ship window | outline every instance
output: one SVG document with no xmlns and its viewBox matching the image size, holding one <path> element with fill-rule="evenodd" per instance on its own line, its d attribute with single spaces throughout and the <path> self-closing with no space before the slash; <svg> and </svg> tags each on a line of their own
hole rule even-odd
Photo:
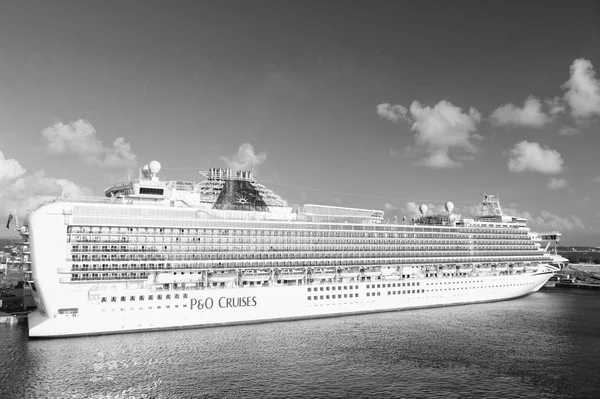
<svg viewBox="0 0 600 399">
<path fill-rule="evenodd" d="M 377 292 L 377 295 L 380 296 L 381 294 L 381 292 Z"/>
<path fill-rule="evenodd" d="M 368 292 L 366 295 L 367 297 L 371 295 L 369 294 Z"/>
<path fill-rule="evenodd" d="M 347 295 L 349 294 L 344 294 L 344 298 L 347 298 Z"/>
<path fill-rule="evenodd" d="M 322 295 L 321 294 L 320 299 L 324 299 L 324 296 Z"/>
<path fill-rule="evenodd" d="M 121 301 L 126 301 L 126 297 L 125 296 L 121 296 Z"/>
<path fill-rule="evenodd" d="M 116 302 L 116 297 L 111 297 L 111 302 Z"/>
<path fill-rule="evenodd" d="M 162 295 L 157 295 L 157 300 L 162 300 Z"/>
<path fill-rule="evenodd" d="M 353 296 L 352 292 L 351 294 L 350 292 L 349 297 L 352 298 Z"/>
<path fill-rule="evenodd" d="M 130 296 L 130 301 L 135 301 L 135 296 Z"/>
<path fill-rule="evenodd" d="M 310 300 L 311 300 L 311 296 L 308 296 L 307 299 Z"/>
<path fill-rule="evenodd" d="M 368 290 L 370 287 L 370 285 L 367 284 L 366 287 Z"/>
<path fill-rule="evenodd" d="M 149 295 L 148 298 L 148 300 L 153 300 L 153 295 Z"/>
<path fill-rule="evenodd" d="M 309 292 L 311 292 L 311 288 L 309 286 L 308 291 Z"/>
<path fill-rule="evenodd" d="M 107 302 L 107 297 L 102 297 L 101 300 L 102 304 L 103 303 Z"/>
<path fill-rule="evenodd" d="M 144 300 L 144 296 L 139 296 L 139 300 L 142 301 Z"/>
<path fill-rule="evenodd" d="M 166 299 L 171 299 L 171 295 L 169 294 L 167 294 L 166 297 Z"/>
<path fill-rule="evenodd" d="M 140 187 L 139 192 L 139 194 L 159 195 L 163 195 L 164 190 L 163 189 L 155 188 L 144 187 Z"/>
</svg>

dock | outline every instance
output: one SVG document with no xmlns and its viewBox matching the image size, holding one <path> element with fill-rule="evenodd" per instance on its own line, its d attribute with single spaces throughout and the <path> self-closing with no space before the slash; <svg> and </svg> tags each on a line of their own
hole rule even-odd
<svg viewBox="0 0 600 399">
<path fill-rule="evenodd" d="M 10 324 L 23 323 L 27 321 L 27 316 L 32 310 L 27 311 L 11 312 L 6 312 L 0 311 L 0 324 Z"/>
<path fill-rule="evenodd" d="M 596 290 L 600 290 L 600 284 L 591 283 L 579 282 L 568 283 L 562 282 L 556 282 L 555 287 L 558 288 L 570 288 L 585 289 Z"/>
</svg>

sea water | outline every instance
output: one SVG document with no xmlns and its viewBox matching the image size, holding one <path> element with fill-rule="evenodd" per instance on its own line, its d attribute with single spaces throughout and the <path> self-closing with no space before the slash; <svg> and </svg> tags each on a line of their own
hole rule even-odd
<svg viewBox="0 0 600 399">
<path fill-rule="evenodd" d="M 557 288 L 538 292 L 523 298 L 502 302 L 310 320 L 104 336 L 28 341 L 26 325 L 0 325 L 0 398 L 342 398 L 355 397 L 398 398 L 596 398 L 600 393 L 600 291 Z"/>
</svg>

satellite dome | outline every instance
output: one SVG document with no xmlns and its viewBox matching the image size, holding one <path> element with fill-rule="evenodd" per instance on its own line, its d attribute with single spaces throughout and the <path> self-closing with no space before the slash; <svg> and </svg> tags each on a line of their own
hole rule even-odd
<svg viewBox="0 0 600 399">
<path fill-rule="evenodd" d="M 160 162 L 154 160 L 149 163 L 149 169 L 152 174 L 157 174 L 160 172 L 161 166 Z"/>
<path fill-rule="evenodd" d="M 447 212 L 451 213 L 454 207 L 454 204 L 451 202 L 449 201 L 445 203 L 445 208 Z"/>
<path fill-rule="evenodd" d="M 423 215 L 427 212 L 428 208 L 427 205 L 423 204 L 421 206 L 420 204 L 419 210 Z"/>
</svg>

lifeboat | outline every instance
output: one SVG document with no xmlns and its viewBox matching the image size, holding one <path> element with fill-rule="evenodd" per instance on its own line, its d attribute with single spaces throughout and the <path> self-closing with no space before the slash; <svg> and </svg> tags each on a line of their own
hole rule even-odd
<svg viewBox="0 0 600 399">
<path fill-rule="evenodd" d="M 455 274 L 456 272 L 456 268 L 452 266 L 443 266 L 439 268 L 439 269 L 442 274 Z"/>
<path fill-rule="evenodd" d="M 393 267 L 384 267 L 381 269 L 382 275 L 383 276 L 385 277 L 390 276 L 397 275 L 397 268 Z"/>
<path fill-rule="evenodd" d="M 358 267 L 354 267 L 352 268 L 348 268 L 340 269 L 339 272 L 339 276 L 343 279 L 349 279 L 358 277 L 360 273 L 360 269 Z"/>
<path fill-rule="evenodd" d="M 208 272 L 208 282 L 226 283 L 231 282 L 237 279 L 238 275 L 237 271 L 231 270 L 221 270 L 217 271 L 212 271 Z"/>
<path fill-rule="evenodd" d="M 504 272 L 508 271 L 508 265 L 506 264 L 498 264 L 495 266 L 495 270 L 498 272 Z"/>
<path fill-rule="evenodd" d="M 490 264 L 484 264 L 477 267 L 477 270 L 481 272 L 489 272 L 493 269 L 492 268 Z"/>
<path fill-rule="evenodd" d="M 370 268 L 366 268 L 361 271 L 362 275 L 366 277 L 372 277 L 370 278 L 382 276 L 381 275 L 382 273 L 382 268 L 380 267 L 372 267 Z"/>
<path fill-rule="evenodd" d="M 526 270 L 529 272 L 536 272 L 538 270 L 539 266 L 539 265 L 534 263 L 532 264 L 527 264 L 526 266 Z"/>
<path fill-rule="evenodd" d="M 305 276 L 305 271 L 306 270 L 297 268 L 295 269 L 283 269 L 279 271 L 278 278 L 280 280 L 299 280 L 304 278 Z"/>
<path fill-rule="evenodd" d="M 336 272 L 335 268 L 315 268 L 312 273 L 312 278 L 316 280 L 328 279 L 332 279 L 336 276 Z"/>
<path fill-rule="evenodd" d="M 461 273 L 471 273 L 473 270 L 473 266 L 471 265 L 461 265 L 460 267 L 459 265 L 458 272 Z"/>
<path fill-rule="evenodd" d="M 515 271 L 523 271 L 525 268 L 526 267 L 522 264 L 513 264 L 512 266 L 512 270 Z"/>
<path fill-rule="evenodd" d="M 201 277 L 200 275 L 195 275 L 188 273 L 157 273 L 155 278 L 155 282 L 159 284 L 180 283 L 190 283 L 199 281 Z"/>
<path fill-rule="evenodd" d="M 249 269 L 248 270 L 244 270 L 242 273 L 242 280 L 245 281 L 252 281 L 256 282 L 258 281 L 260 282 L 269 280 L 271 277 L 271 270 Z"/>
</svg>

